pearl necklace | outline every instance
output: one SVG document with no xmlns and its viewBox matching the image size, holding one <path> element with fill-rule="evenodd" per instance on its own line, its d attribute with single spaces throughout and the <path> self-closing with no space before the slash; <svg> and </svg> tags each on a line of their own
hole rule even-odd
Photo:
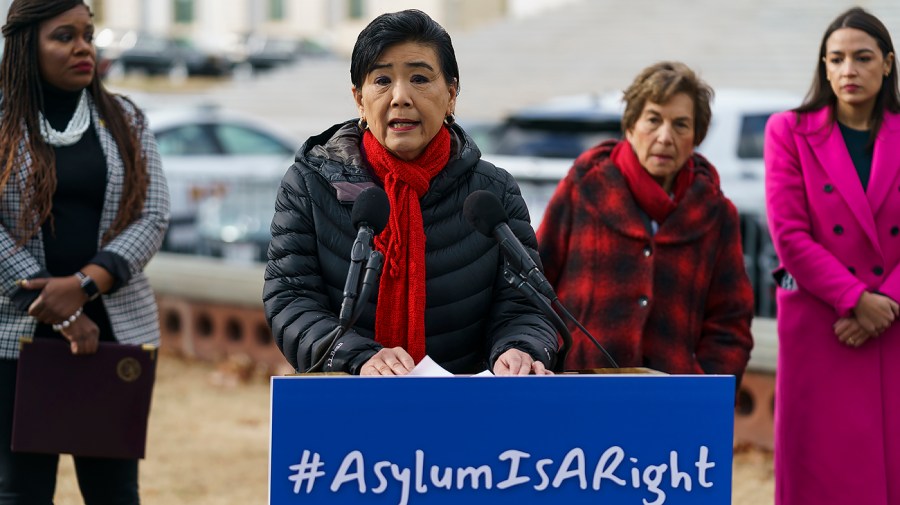
<svg viewBox="0 0 900 505">
<path fill-rule="evenodd" d="M 86 91 L 82 90 L 77 107 L 65 130 L 61 132 L 54 129 L 50 124 L 43 114 L 39 112 L 39 118 L 40 132 L 43 139 L 49 144 L 56 147 L 69 146 L 75 144 L 80 140 L 90 124 L 90 111 Z"/>
</svg>

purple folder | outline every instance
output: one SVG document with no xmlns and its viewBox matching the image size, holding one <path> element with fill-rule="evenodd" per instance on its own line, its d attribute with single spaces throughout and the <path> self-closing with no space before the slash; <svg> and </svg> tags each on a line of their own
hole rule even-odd
<svg viewBox="0 0 900 505">
<path fill-rule="evenodd" d="M 72 355 L 68 341 L 40 338 L 21 340 L 17 376 L 11 450 L 22 452 L 59 453 L 96 457 L 137 459 L 144 457 L 148 419 L 155 375 L 157 348 L 153 346 L 140 346 L 101 342 L 97 353 L 90 355 Z"/>
</svg>

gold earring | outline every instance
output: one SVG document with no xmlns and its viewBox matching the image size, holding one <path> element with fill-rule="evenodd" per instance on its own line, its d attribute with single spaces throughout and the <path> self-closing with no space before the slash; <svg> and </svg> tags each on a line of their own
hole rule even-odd
<svg viewBox="0 0 900 505">
<path fill-rule="evenodd" d="M 360 117 L 359 121 L 357 122 L 358 126 L 361 130 L 365 130 L 369 128 L 367 122 L 364 117 Z"/>
</svg>

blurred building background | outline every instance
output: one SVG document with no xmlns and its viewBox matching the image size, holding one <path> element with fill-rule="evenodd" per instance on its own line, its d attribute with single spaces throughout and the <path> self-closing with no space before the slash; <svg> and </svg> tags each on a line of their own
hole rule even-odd
<svg viewBox="0 0 900 505">
<path fill-rule="evenodd" d="M 378 14 L 413 7 L 423 9 L 449 30 L 456 46 L 462 77 L 461 113 L 479 118 L 492 118 L 516 108 L 563 94 L 622 89 L 641 68 L 660 59 L 679 59 L 696 69 L 715 87 L 775 88 L 804 92 L 810 83 L 821 35 L 827 23 L 843 10 L 858 4 L 881 18 L 897 40 L 900 36 L 900 2 L 894 0 L 683 0 L 676 2 L 653 0 L 335 0 L 88 0 L 94 10 L 98 27 L 120 31 L 133 30 L 193 41 L 206 46 L 235 46 L 251 35 L 305 41 L 309 50 L 319 48 L 347 58 L 360 29 Z"/>
<path fill-rule="evenodd" d="M 469 29 L 504 18 L 535 14 L 546 8 L 564 4 L 572 0 L 282 0 L 86 0 L 94 11 L 96 24 L 101 27 L 124 31 L 135 30 L 165 36 L 226 41 L 236 36 L 259 34 L 275 37 L 314 40 L 341 54 L 348 54 L 358 33 L 372 18 L 381 13 L 415 7 L 427 12 L 451 32 Z M 5 12 L 12 0 L 0 0 L 0 7 Z"/>
<path fill-rule="evenodd" d="M 493 119 L 517 108 L 560 95 L 622 89 L 641 68 L 660 59 L 678 59 L 690 65 L 715 87 L 775 88 L 804 93 L 810 82 L 822 33 L 828 22 L 846 8 L 859 4 L 881 18 L 897 40 L 900 36 L 900 0 L 682 0 L 675 2 L 658 0 L 372 0 L 87 0 L 94 10 L 97 26 L 117 32 L 137 31 L 190 41 L 194 44 L 236 52 L 244 50 L 249 35 L 305 42 L 306 51 L 322 50 L 346 59 L 360 29 L 378 14 L 413 7 L 426 11 L 449 31 L 456 47 L 461 70 L 463 95 L 458 108 L 461 114 L 476 119 Z M 338 82 L 343 97 L 348 79 L 343 76 Z M 0 8 L 4 13 L 11 0 L 0 0 Z M 321 104 L 322 96 L 308 97 Z"/>
<path fill-rule="evenodd" d="M 267 116 L 302 137 L 356 113 L 349 95 L 349 52 L 360 28 L 380 13 L 411 7 L 422 8 L 447 28 L 454 41 L 461 71 L 461 93 L 457 110 L 462 120 L 494 120 L 520 108 L 562 95 L 622 90 L 644 66 L 663 59 L 683 60 L 716 88 L 780 89 L 802 94 L 807 90 L 813 74 L 822 33 L 830 20 L 848 8 L 859 4 L 882 19 L 896 39 L 900 39 L 900 2 L 894 0 L 682 0 L 675 2 L 658 0 L 303 0 L 92 0 L 99 27 L 146 30 L 173 36 L 223 40 L 252 33 L 309 40 L 338 55 L 338 62 L 301 64 L 290 71 L 250 84 L 227 85 L 212 94 L 218 102 Z"/>
</svg>

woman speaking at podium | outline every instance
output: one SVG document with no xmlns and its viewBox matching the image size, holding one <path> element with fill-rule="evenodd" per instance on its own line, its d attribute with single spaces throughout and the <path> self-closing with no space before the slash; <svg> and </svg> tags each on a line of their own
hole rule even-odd
<svg viewBox="0 0 900 505">
<path fill-rule="evenodd" d="M 276 342 L 290 363 L 301 372 L 311 369 L 315 357 L 328 347 L 322 370 L 368 375 L 406 375 L 426 354 L 452 373 L 476 373 L 490 368 L 495 374 L 543 374 L 554 362 L 558 339 L 549 321 L 504 280 L 500 252 L 495 242 L 475 231 L 463 217 L 463 203 L 471 192 L 487 189 L 499 198 L 510 218 L 509 226 L 524 245 L 534 251 L 537 244 L 519 188 L 508 173 L 480 159 L 480 150 L 453 118 L 459 87 L 459 71 L 450 37 L 444 29 L 420 10 L 408 10 L 379 16 L 361 32 L 353 50 L 351 65 L 352 94 L 361 119 L 341 123 L 306 141 L 284 178 L 277 197 L 263 299 Z M 356 227 L 351 223 L 351 207 L 358 193 L 371 185 L 385 188 L 390 205 L 386 227 L 375 239 L 375 247 L 384 254 L 384 265 L 376 295 L 364 308 L 356 324 L 330 345 L 323 344 L 336 330 Z"/>
<path fill-rule="evenodd" d="M 710 122 L 711 89 L 682 63 L 660 62 L 643 70 L 624 93 L 625 109 L 623 117 L 624 140 L 604 142 L 581 155 L 553 195 L 538 233 L 539 249 L 548 277 L 562 302 L 608 350 L 621 367 L 646 367 L 669 373 L 734 374 L 740 380 L 753 346 L 749 328 L 753 309 L 752 290 L 743 263 L 737 210 L 721 191 L 715 167 L 693 150 L 704 138 Z M 609 367 L 609 362 L 585 337 L 576 335 L 566 363 L 566 369 Z"/>
</svg>

